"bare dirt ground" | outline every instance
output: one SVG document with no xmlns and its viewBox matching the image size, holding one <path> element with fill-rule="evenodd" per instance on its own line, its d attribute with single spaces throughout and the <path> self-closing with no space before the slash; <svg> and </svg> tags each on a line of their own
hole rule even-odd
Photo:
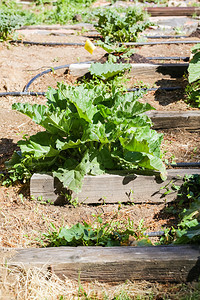
<svg viewBox="0 0 200 300">
<path fill-rule="evenodd" d="M 0 230 L 0 247 L 31 247 L 40 245 L 40 235 L 48 230 L 51 222 L 58 228 L 63 225 L 71 225 L 83 220 L 93 222 L 92 214 L 97 215 L 101 214 L 103 219 L 108 221 L 112 219 L 119 220 L 133 219 L 136 227 L 140 220 L 144 218 L 144 227 L 151 231 L 159 230 L 164 226 L 172 224 L 174 220 L 168 216 L 159 213 L 164 209 L 165 204 L 155 205 L 132 206 L 122 205 L 119 210 L 119 205 L 86 206 L 76 207 L 69 206 L 57 207 L 42 204 L 29 198 L 28 187 L 17 186 L 8 188 L 0 186 L 0 219 L 1 223 Z M 23 91 L 24 86 L 37 74 L 49 68 L 67 64 L 100 59 L 106 52 L 98 47 L 92 56 L 83 47 L 71 46 L 59 46 L 54 47 L 44 46 L 31 46 L 20 44 L 13 44 L 5 43 L 0 45 L 0 69 L 1 73 L 0 86 L 0 92 Z M 12 110 L 11 106 L 15 102 L 45 103 L 45 97 L 41 96 L 35 97 L 19 97 L 7 96 L 0 98 L 0 130 L 1 134 L 0 141 L 0 172 L 4 167 L 4 163 L 12 154 L 17 147 L 16 142 L 25 134 L 32 135 L 41 129 L 26 117 Z M 187 132 L 182 130 L 164 131 L 164 138 L 162 146 L 166 159 L 180 161 L 199 161 L 200 153 L 199 132 Z M 153 91 L 146 95 L 142 101 L 147 101 L 158 110 L 188 110 L 192 109 L 184 102 L 184 96 L 179 94 L 174 98 L 175 93 L 170 92 L 157 96 Z M 137 48 L 136 52 L 144 56 L 190 56 L 191 44 L 184 45 L 168 45 L 146 46 Z M 57 32 L 48 34 L 41 34 L 34 31 L 24 30 L 24 40 L 44 42 L 85 42 L 87 37 L 80 36 L 80 32 L 72 35 Z M 30 86 L 30 91 L 46 91 L 49 86 L 56 87 L 57 81 L 72 82 L 72 78 L 62 69 L 39 78 Z M 153 85 L 156 78 L 151 78 L 148 84 Z M 135 78 L 136 82 L 141 79 Z"/>
</svg>

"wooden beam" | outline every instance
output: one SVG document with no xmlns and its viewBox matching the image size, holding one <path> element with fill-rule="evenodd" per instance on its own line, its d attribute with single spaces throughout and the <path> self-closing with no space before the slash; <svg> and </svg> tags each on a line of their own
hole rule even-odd
<svg viewBox="0 0 200 300">
<path fill-rule="evenodd" d="M 161 203 L 173 201 L 178 193 L 171 188 L 173 184 L 180 185 L 183 183 L 183 177 L 187 174 L 200 174 L 200 169 L 170 169 L 168 172 L 168 177 L 165 182 L 161 181 L 159 177 L 153 176 L 148 176 L 132 174 L 126 175 L 123 173 L 108 174 L 93 176 L 85 176 L 81 192 L 78 194 L 72 193 L 72 200 L 76 199 L 79 203 L 90 204 L 113 203 L 123 202 L 144 203 Z M 51 202 L 55 204 L 63 204 L 67 203 L 65 198 L 63 195 L 67 193 L 67 190 L 62 187 L 61 183 L 50 175 L 37 173 L 32 176 L 30 183 L 30 194 L 34 197 L 46 202 Z M 164 188 L 168 183 L 168 189 L 171 189 L 171 193 L 165 195 L 166 189 Z"/>
<path fill-rule="evenodd" d="M 137 64 L 135 63 L 136 64 L 131 64 L 131 70 L 129 74 L 131 76 L 143 75 L 146 76 L 157 76 L 162 77 L 162 75 L 168 76 L 171 78 L 178 78 L 182 77 L 187 70 L 189 64 L 187 63 L 171 64 L 155 64 L 141 63 Z M 85 75 L 88 71 L 90 67 L 91 64 L 71 64 L 69 67 L 69 73 L 74 76 L 77 77 L 81 77 Z"/>
<path fill-rule="evenodd" d="M 11 257 L 6 259 L 6 266 L 10 269 L 18 267 L 21 269 L 28 269 L 32 267 L 40 267 L 44 271 L 49 270 L 61 278 L 69 277 L 69 279 L 78 280 L 79 275 L 81 281 L 95 281 L 111 283 L 123 282 L 127 280 L 135 281 L 138 280 L 146 280 L 162 282 L 184 282 L 198 280 L 200 273 L 200 246 L 190 245 L 185 246 L 168 246 L 134 247 L 70 247 L 46 248 L 24 249 L 11 249 L 16 251 Z M 1 257 L 8 254 L 8 251 L 0 250 Z"/>
<path fill-rule="evenodd" d="M 198 16 L 200 15 L 200 8 L 198 7 L 148 7 L 144 9 L 152 16 L 189 16 L 193 16 L 194 14 Z"/>
<path fill-rule="evenodd" d="M 185 111 L 181 112 L 175 111 L 150 111 L 146 113 L 151 119 L 154 125 L 153 126 L 154 129 L 162 129 L 179 128 L 183 128 L 189 130 L 199 130 L 200 128 L 200 111 L 196 110 L 197 111 Z"/>
</svg>

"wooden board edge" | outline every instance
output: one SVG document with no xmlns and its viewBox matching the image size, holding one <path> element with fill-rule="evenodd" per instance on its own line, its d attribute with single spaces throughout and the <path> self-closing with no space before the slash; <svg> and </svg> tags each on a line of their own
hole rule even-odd
<svg viewBox="0 0 200 300">
<path fill-rule="evenodd" d="M 146 113 L 151 119 L 153 123 L 153 129 L 161 129 L 159 130 L 165 129 L 178 128 L 182 128 L 188 130 L 199 130 L 200 128 L 200 111 L 195 110 L 193 111 L 182 111 L 184 112 L 176 111 L 169 112 L 167 111 L 150 111 Z"/>
<path fill-rule="evenodd" d="M 156 74 L 158 76 L 162 76 L 167 75 L 173 78 L 178 77 L 182 77 L 183 75 L 187 70 L 189 64 L 188 63 L 178 64 L 162 64 L 142 63 L 135 64 L 137 63 L 131 65 L 132 67 L 129 74 L 131 76 L 141 75 L 143 74 L 147 76 L 151 76 Z M 83 63 L 81 64 L 70 64 L 69 69 L 69 74 L 77 77 L 81 77 L 85 75 L 88 71 L 91 65 L 92 64 Z"/>
<path fill-rule="evenodd" d="M 47 270 L 61 278 L 69 277 L 69 279 L 78 280 L 79 276 L 81 281 L 94 281 L 114 283 L 121 282 L 128 280 L 134 281 L 141 280 L 164 282 L 184 282 L 198 280 L 200 272 L 200 246 L 196 245 L 182 245 L 178 246 L 162 246 L 140 247 L 76 247 L 39 248 L 14 250 L 17 253 L 7 260 L 6 265 L 8 269 L 19 267 L 21 269 L 40 268 L 44 271 Z"/>
<path fill-rule="evenodd" d="M 30 192 L 31 196 L 41 201 L 48 202 L 57 205 L 61 205 L 75 202 L 81 204 L 106 204 L 131 202 L 135 204 L 144 203 L 166 203 L 172 201 L 176 198 L 177 191 L 172 188 L 173 184 L 180 186 L 183 182 L 183 177 L 187 174 L 200 174 L 200 169 L 172 169 L 168 171 L 168 178 L 164 182 L 157 177 L 129 174 L 125 175 L 119 174 L 108 174 L 93 176 L 85 176 L 81 192 L 78 194 L 73 194 L 70 196 L 70 200 L 63 196 L 67 194 L 67 190 L 63 188 L 61 183 L 50 175 L 35 173 L 32 177 L 30 183 Z M 171 189 L 171 193 L 164 194 Z"/>
</svg>

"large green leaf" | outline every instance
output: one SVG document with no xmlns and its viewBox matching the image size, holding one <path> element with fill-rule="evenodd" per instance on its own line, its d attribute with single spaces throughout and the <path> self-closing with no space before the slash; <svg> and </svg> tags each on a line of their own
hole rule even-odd
<svg viewBox="0 0 200 300">
<path fill-rule="evenodd" d="M 32 105 L 28 103 L 15 103 L 12 105 L 12 109 L 15 110 L 16 110 L 26 115 L 32 119 L 35 123 L 40 124 L 45 118 L 45 114 L 47 110 L 47 107 L 44 105 L 40 105 L 36 104 Z"/>
<path fill-rule="evenodd" d="M 196 81 L 200 79 L 200 51 L 196 53 L 190 61 L 188 69 L 189 75 L 188 79 L 189 83 L 195 82 Z"/>
<path fill-rule="evenodd" d="M 146 126 L 147 127 L 137 128 L 133 131 L 129 130 L 131 132 L 125 134 L 121 137 L 119 139 L 123 147 L 129 151 L 134 152 L 148 153 L 154 155 L 158 157 L 160 156 L 160 146 L 162 138 L 162 134 L 159 134 L 155 131 Z"/>
<path fill-rule="evenodd" d="M 46 157 L 53 157 L 58 155 L 60 151 L 56 149 L 52 146 L 55 142 L 55 136 L 52 137 L 52 135 L 46 132 L 38 132 L 37 134 L 30 137 L 29 139 L 20 141 L 19 140 L 18 145 L 19 145 L 23 155 L 26 154 L 31 154 L 37 159 L 45 156 Z"/>
<path fill-rule="evenodd" d="M 61 85 L 61 89 L 62 95 L 68 99 L 69 103 L 73 103 L 73 104 L 76 108 L 79 115 L 79 117 L 84 119 L 88 122 L 92 122 L 93 117 L 96 113 L 97 112 L 97 108 L 93 105 L 93 100 L 95 97 L 94 92 L 93 90 L 89 90 L 85 88 L 81 85 L 82 86 L 72 87 L 68 86 L 67 88 L 63 88 Z"/>
<path fill-rule="evenodd" d="M 191 48 L 192 53 L 195 53 L 200 50 L 200 43 L 195 45 Z"/>
<path fill-rule="evenodd" d="M 107 62 L 103 64 L 99 63 L 94 63 L 90 66 L 89 70 L 91 74 L 104 80 L 107 80 L 119 74 L 123 73 L 127 70 L 130 70 L 131 66 L 130 64 L 121 64 L 123 63 L 118 64 Z"/>
</svg>

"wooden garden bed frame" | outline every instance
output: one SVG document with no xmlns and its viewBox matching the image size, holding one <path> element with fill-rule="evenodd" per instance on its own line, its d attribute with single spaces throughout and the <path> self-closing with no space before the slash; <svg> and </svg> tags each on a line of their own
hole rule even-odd
<svg viewBox="0 0 200 300">
<path fill-rule="evenodd" d="M 164 282 L 184 282 L 198 280 L 200 273 L 200 246 L 189 245 L 183 246 L 161 246 L 139 247 L 73 247 L 43 248 L 21 249 L 0 249 L 1 261 L 1 265 L 0 280 L 3 275 L 3 271 L 15 269 L 24 270 L 35 267 L 39 268 L 43 271 L 49 271 L 62 278 L 68 277 L 69 279 L 85 281 L 96 281 L 110 283 L 124 282 L 128 280 L 134 281 L 141 280 Z"/>
<path fill-rule="evenodd" d="M 148 12 L 146 13 L 150 14 L 152 17 L 157 16 L 191 16 L 195 15 L 199 16 L 200 14 L 200 8 L 198 7 L 148 7 L 144 9 Z"/>
<path fill-rule="evenodd" d="M 181 78 L 187 71 L 187 69 L 189 65 L 188 63 L 161 64 L 141 63 L 134 63 L 136 64 L 131 64 L 131 69 L 129 74 L 127 75 L 132 76 L 142 75 L 147 76 L 158 76 L 156 77 L 168 76 L 172 78 Z M 75 63 L 76 64 L 70 64 L 69 69 L 69 73 L 74 76 L 77 77 L 81 77 L 85 75 L 88 71 L 88 70 L 91 65 L 92 64 L 87 63 L 83 63 L 79 64 Z"/>
<path fill-rule="evenodd" d="M 130 175 L 121 173 L 106 174 L 94 176 L 89 175 L 85 176 L 81 192 L 78 194 L 72 193 L 71 200 L 75 200 L 82 204 L 122 203 L 131 202 L 135 204 L 140 203 L 166 203 L 174 200 L 177 194 L 177 190 L 173 190 L 173 184 L 180 186 L 183 182 L 183 178 L 185 175 L 196 174 L 200 174 L 200 169 L 170 169 L 168 172 L 168 176 L 167 180 L 163 182 L 160 177 L 131 174 Z M 57 205 L 64 204 L 66 203 L 66 199 L 63 195 L 67 195 L 67 190 L 63 188 L 61 183 L 51 175 L 35 173 L 32 177 L 30 183 L 30 193 L 32 197 L 39 199 L 42 201 L 53 203 Z M 165 194 L 167 190 L 172 191 L 166 195 Z"/>
</svg>

